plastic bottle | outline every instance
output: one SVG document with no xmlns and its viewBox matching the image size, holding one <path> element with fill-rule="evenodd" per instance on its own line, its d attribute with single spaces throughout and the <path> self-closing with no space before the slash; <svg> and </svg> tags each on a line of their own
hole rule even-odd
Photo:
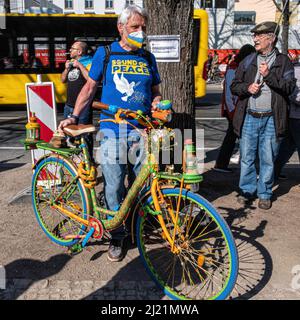
<svg viewBox="0 0 300 320">
<path fill-rule="evenodd" d="M 192 139 L 186 139 L 184 143 L 183 165 L 183 170 L 186 174 L 187 175 L 198 175 L 197 165 L 196 150 L 194 145 L 193 144 Z"/>
<path fill-rule="evenodd" d="M 192 139 L 187 139 L 184 141 L 183 162 L 183 168 L 184 176 L 185 180 L 190 182 L 190 187 L 191 191 L 196 192 L 199 190 L 199 175 L 197 167 L 197 163 L 196 150 L 195 146 L 193 144 Z"/>
<path fill-rule="evenodd" d="M 37 119 L 34 112 L 32 112 L 28 122 L 25 127 L 26 129 L 26 141 L 31 142 L 35 142 L 39 140 L 40 140 L 40 125 L 37 121 Z"/>
</svg>

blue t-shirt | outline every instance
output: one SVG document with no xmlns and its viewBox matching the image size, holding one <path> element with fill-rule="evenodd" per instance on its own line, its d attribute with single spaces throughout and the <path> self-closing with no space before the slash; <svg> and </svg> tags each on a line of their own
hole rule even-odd
<svg viewBox="0 0 300 320">
<path fill-rule="evenodd" d="M 103 84 L 101 102 L 111 105 L 115 105 L 121 108 L 133 110 L 140 110 L 148 114 L 150 113 L 152 100 L 152 87 L 159 84 L 161 82 L 155 58 L 151 53 L 151 67 L 145 57 L 132 54 L 121 55 L 111 54 L 109 63 L 107 65 L 106 75 Z M 96 81 L 101 81 L 103 74 L 103 69 L 105 57 L 105 48 L 100 46 L 94 56 L 91 68 L 89 73 L 89 77 Z M 103 122 L 100 126 L 100 130 L 108 129 L 112 130 L 116 136 L 123 136 L 124 132 L 119 131 L 119 126 L 111 122 Z M 111 44 L 111 52 L 128 52 L 120 46 L 118 41 Z M 111 119 L 110 115 L 106 115 L 107 111 L 101 114 L 101 119 Z M 140 55 L 144 50 L 140 49 L 134 52 Z M 139 125 L 136 121 L 132 120 L 130 122 L 137 126 Z M 127 126 L 127 132 L 132 130 L 132 126 Z"/>
</svg>

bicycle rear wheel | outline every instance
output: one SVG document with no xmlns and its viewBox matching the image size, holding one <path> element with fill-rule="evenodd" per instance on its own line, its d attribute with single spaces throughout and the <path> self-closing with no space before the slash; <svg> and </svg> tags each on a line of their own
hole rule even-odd
<svg viewBox="0 0 300 320">
<path fill-rule="evenodd" d="M 61 211 L 66 210 L 79 217 L 86 220 L 90 209 L 86 191 L 80 179 L 76 178 L 76 168 L 68 161 L 60 156 L 52 155 L 42 160 L 36 167 L 32 180 L 32 201 L 35 214 L 40 226 L 49 238 L 56 243 L 63 246 L 70 246 L 78 242 L 83 234 L 85 234 L 86 226 L 83 224 L 69 217 Z M 62 210 L 54 206 L 61 206 Z"/>
<path fill-rule="evenodd" d="M 183 190 L 180 204 L 178 226 L 175 238 L 175 244 L 179 249 L 178 253 L 173 253 L 156 216 L 148 210 L 142 210 L 137 220 L 137 244 L 144 264 L 148 272 L 157 285 L 172 299 L 226 299 L 235 285 L 238 271 L 238 260 L 236 246 L 230 230 L 227 224 L 210 203 L 199 195 Z M 180 189 L 163 189 L 162 192 L 169 208 L 176 210 L 180 193 Z M 163 209 L 162 217 L 171 236 L 174 236 L 174 224 L 168 210 Z M 152 198 L 150 195 L 143 204 L 155 211 Z"/>
</svg>

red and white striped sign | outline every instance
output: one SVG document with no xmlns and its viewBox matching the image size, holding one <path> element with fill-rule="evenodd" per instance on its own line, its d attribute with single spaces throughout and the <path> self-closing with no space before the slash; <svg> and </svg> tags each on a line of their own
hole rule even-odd
<svg viewBox="0 0 300 320">
<path fill-rule="evenodd" d="M 40 138 L 48 143 L 52 137 L 54 132 L 57 128 L 56 113 L 56 105 L 54 91 L 54 86 L 52 82 L 45 82 L 43 83 L 27 83 L 26 86 L 27 110 L 28 120 L 30 116 L 30 112 L 35 112 L 37 120 L 40 125 Z M 46 153 L 42 150 L 32 150 L 32 162 L 35 163 L 39 158 Z"/>
</svg>

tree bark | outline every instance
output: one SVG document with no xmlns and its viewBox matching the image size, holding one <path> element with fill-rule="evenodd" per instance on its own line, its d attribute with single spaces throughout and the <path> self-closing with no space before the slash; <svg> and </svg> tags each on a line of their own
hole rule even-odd
<svg viewBox="0 0 300 320">
<path fill-rule="evenodd" d="M 171 126 L 182 129 L 186 128 L 191 129 L 195 129 L 195 112 L 194 103 L 195 99 L 194 68 L 192 58 L 193 32 L 193 0 L 144 0 L 144 4 L 149 14 L 149 22 L 147 28 L 147 35 L 180 35 L 180 63 L 158 63 L 159 72 L 162 80 L 161 87 L 161 91 L 164 99 L 170 99 L 173 103 L 173 108 L 176 113 L 173 118 Z"/>
<path fill-rule="evenodd" d="M 283 10 L 282 31 L 282 53 L 287 54 L 288 54 L 288 47 L 289 41 L 288 43 L 289 35 L 289 22 L 290 12 L 289 5 L 290 1 L 288 0 L 283 0 L 283 4 L 284 12 Z"/>
</svg>

